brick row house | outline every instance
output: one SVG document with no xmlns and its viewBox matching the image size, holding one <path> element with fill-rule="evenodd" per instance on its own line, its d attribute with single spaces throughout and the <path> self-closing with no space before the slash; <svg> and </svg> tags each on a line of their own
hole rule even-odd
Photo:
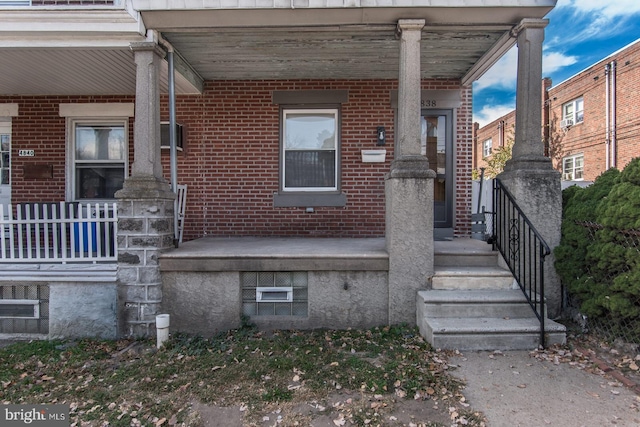
<svg viewBox="0 0 640 427">
<path fill-rule="evenodd" d="M 205 334 L 239 326 L 243 314 L 265 328 L 363 327 L 416 321 L 416 293 L 430 289 L 434 274 L 435 242 L 471 241 L 472 84 L 514 44 L 526 44 L 519 64 L 538 80 L 546 15 L 556 0 L 496 1 L 457 0 L 438 7 L 431 2 L 358 0 L 163 1 L 51 1 L 0 2 L 0 129 L 3 155 L 1 195 L 5 225 L 0 307 L 6 313 L 0 333 L 51 336 L 135 336 L 152 334 L 157 314 L 170 313 L 172 330 Z M 525 134 L 518 140 L 527 161 L 514 163 L 514 181 L 519 169 L 536 168 L 551 172 L 547 164 L 529 162 L 543 157 L 540 145 Z M 540 89 L 526 78 L 518 86 L 523 103 Z M 15 233 L 35 218 L 37 223 L 52 223 L 53 238 L 48 228 Z M 31 237 L 34 248 L 13 253 L 8 249 Z M 178 188 L 186 188 L 184 200 L 177 200 Z"/>
<path fill-rule="evenodd" d="M 587 184 L 593 182 L 597 176 L 612 167 L 622 170 L 630 160 L 640 155 L 638 140 L 640 133 L 640 122 L 637 117 L 640 95 L 637 89 L 640 79 L 640 40 L 637 40 L 554 86 L 549 78 L 543 79 L 543 99 L 542 104 L 543 130 L 542 137 L 545 142 L 547 155 L 552 159 L 554 167 L 562 173 L 563 185 L 578 183 Z M 515 110 L 481 128 L 476 128 L 474 139 L 474 169 L 484 166 L 492 151 L 503 144 L 505 127 L 513 133 Z"/>
</svg>

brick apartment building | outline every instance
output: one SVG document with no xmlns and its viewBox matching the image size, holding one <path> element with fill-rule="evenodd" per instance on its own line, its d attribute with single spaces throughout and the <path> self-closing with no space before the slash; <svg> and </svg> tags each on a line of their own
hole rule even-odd
<svg viewBox="0 0 640 427">
<path fill-rule="evenodd" d="M 518 68 L 533 77 L 522 79 L 517 96 L 528 111 L 538 111 L 545 16 L 555 5 L 555 0 L 452 0 L 435 7 L 431 1 L 395 0 L 208 0 L 20 1 L 0 2 L 0 139 L 2 152 L 0 202 L 5 233 L 0 233 L 0 309 L 9 306 L 24 318 L 0 319 L 0 333 L 45 334 L 51 336 L 131 336 L 152 334 L 157 313 L 170 313 L 173 330 L 204 334 L 239 326 L 243 314 L 268 325 L 287 328 L 360 327 L 416 321 L 416 292 L 429 288 L 434 275 L 435 241 L 471 240 L 472 83 L 516 43 L 528 46 L 519 50 Z M 539 203 L 560 210 L 559 184 L 548 159 L 523 134 L 516 143 L 528 156 L 514 165 L 513 188 L 541 187 L 536 183 L 519 184 L 521 169 L 539 171 L 552 190 L 514 195 L 533 222 L 541 222 L 552 247 L 559 225 L 534 210 Z M 177 184 L 187 186 L 184 218 L 179 211 Z M 549 285 L 550 312 L 559 305 L 558 290 Z M 184 243 L 177 238 L 182 223 Z"/>
<path fill-rule="evenodd" d="M 612 167 L 622 169 L 631 159 L 640 156 L 640 121 L 638 117 L 640 103 L 640 38 L 555 86 L 547 78 L 543 79 L 543 126 L 541 135 L 547 155 L 551 157 L 554 167 L 561 172 L 563 181 L 580 181 L 591 182 L 604 171 Z M 486 165 L 486 160 L 493 150 L 503 145 L 514 125 L 515 110 L 479 129 L 475 123 L 474 138 L 473 168 L 477 169 Z"/>
</svg>

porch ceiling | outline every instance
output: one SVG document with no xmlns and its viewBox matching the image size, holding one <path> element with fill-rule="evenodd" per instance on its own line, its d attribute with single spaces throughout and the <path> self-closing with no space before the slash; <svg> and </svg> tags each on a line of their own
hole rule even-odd
<svg viewBox="0 0 640 427">
<path fill-rule="evenodd" d="M 6 49 L 0 48 L 0 95 L 120 95 L 135 94 L 136 82 L 136 69 L 131 50 L 127 46 L 114 48 L 78 48 L 44 47 L 23 49 L 17 48 Z M 191 93 L 195 90 L 190 83 L 180 75 L 176 73 L 176 88 L 179 93 Z M 160 72 L 160 84 L 162 92 L 168 90 L 166 65 Z"/>
<path fill-rule="evenodd" d="M 93 28 L 82 20 L 84 15 L 64 13 L 60 24 L 58 18 L 42 13 L 33 18 L 30 10 L 18 11 L 6 21 L 14 26 L 2 26 L 5 19 L 0 17 L 0 95 L 96 95 L 135 94 L 135 65 L 129 43 L 144 40 L 145 29 L 157 30 L 177 51 L 176 91 L 183 94 L 200 92 L 202 80 L 273 79 L 397 79 L 399 66 L 399 41 L 395 32 L 398 19 L 425 19 L 427 24 L 423 31 L 421 44 L 422 74 L 424 78 L 461 79 L 466 85 L 477 78 L 515 42 L 509 31 L 523 19 L 543 17 L 552 7 L 553 0 L 545 0 L 533 7 L 536 1 L 530 0 L 528 6 L 488 7 L 387 7 L 305 8 L 168 10 L 150 9 L 158 4 L 149 1 L 149 9 L 142 9 L 138 18 L 119 12 L 118 19 L 99 10 L 87 15 L 101 23 Z M 167 92 L 167 69 L 162 66 L 160 74 L 161 91 Z"/>
<path fill-rule="evenodd" d="M 221 29 L 214 31 L 182 32 L 163 33 L 165 37 L 205 80 L 267 79 L 397 79 L 399 66 L 399 42 L 396 37 L 396 25 L 357 26 L 347 25 L 321 28 L 313 27 L 278 28 L 274 29 L 254 28 L 239 30 Z M 422 74 L 424 78 L 461 78 L 505 32 L 496 30 L 434 28 L 424 32 L 421 46 L 422 54 Z"/>
</svg>

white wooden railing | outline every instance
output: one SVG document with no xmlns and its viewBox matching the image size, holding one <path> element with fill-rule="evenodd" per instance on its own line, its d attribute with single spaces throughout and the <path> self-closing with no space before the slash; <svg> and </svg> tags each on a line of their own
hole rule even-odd
<svg viewBox="0 0 640 427">
<path fill-rule="evenodd" d="M 54 203 L 0 205 L 0 249 L 1 253 L 0 264 L 17 263 L 92 263 L 117 261 L 117 203 L 80 203 L 60 202 Z"/>
</svg>

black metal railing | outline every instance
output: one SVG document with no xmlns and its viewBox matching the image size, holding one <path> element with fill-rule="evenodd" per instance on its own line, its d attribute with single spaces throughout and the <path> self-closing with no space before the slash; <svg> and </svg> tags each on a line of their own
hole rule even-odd
<svg viewBox="0 0 640 427">
<path fill-rule="evenodd" d="M 549 247 L 535 228 L 520 208 L 511 194 L 502 184 L 499 179 L 494 179 L 494 192 L 493 209 L 495 217 L 493 231 L 493 245 L 502 255 L 520 288 L 523 292 L 540 323 L 540 345 L 545 348 L 545 304 L 544 281 L 544 267 L 545 259 L 551 252 Z"/>
</svg>

